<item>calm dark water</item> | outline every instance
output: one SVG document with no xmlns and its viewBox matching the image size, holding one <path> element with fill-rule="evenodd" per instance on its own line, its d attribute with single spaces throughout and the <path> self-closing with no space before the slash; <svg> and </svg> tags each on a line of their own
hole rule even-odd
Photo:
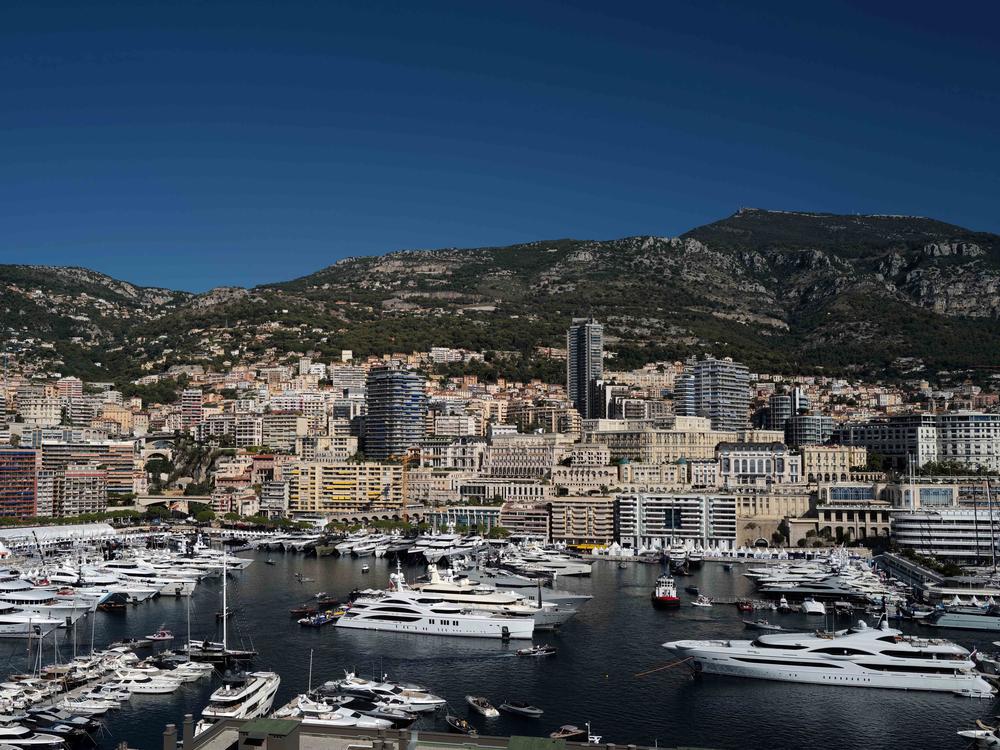
<svg viewBox="0 0 1000 750">
<path fill-rule="evenodd" d="M 253 566 L 230 577 L 231 602 L 241 608 L 231 624 L 231 643 L 251 643 L 260 653 L 254 668 L 275 670 L 283 677 L 276 708 L 307 688 L 310 654 L 313 653 L 313 684 L 340 676 L 350 668 L 367 677 L 384 671 L 394 678 L 417 682 L 448 699 L 453 710 L 467 716 L 466 693 L 485 695 L 496 704 L 507 698 L 528 700 L 546 710 L 541 720 L 470 717 L 484 734 L 545 734 L 562 724 L 591 722 L 593 731 L 609 742 L 669 746 L 802 748 L 806 746 L 874 750 L 882 748 L 965 748 L 955 731 L 1000 712 L 995 701 L 978 701 L 942 694 L 801 685 L 710 676 L 694 679 L 684 667 L 661 670 L 638 678 L 636 674 L 668 664 L 673 658 L 661 645 L 665 640 L 711 637 L 747 637 L 735 606 L 657 611 L 650 606 L 649 594 L 660 568 L 641 564 L 622 569 L 609 562 L 597 562 L 590 579 L 563 579 L 558 586 L 595 595 L 558 634 L 540 634 L 535 641 L 554 643 L 560 651 L 553 659 L 525 659 L 512 654 L 522 644 L 465 638 L 427 637 L 343 630 L 301 628 L 287 612 L 321 590 L 343 597 L 353 588 L 385 584 L 391 563 L 369 559 L 371 573 L 361 574 L 361 561 L 274 553 L 275 566 L 264 565 L 262 552 Z M 131 748 L 159 749 L 164 725 L 200 712 L 219 679 L 184 684 L 171 696 L 136 696 L 120 711 L 106 715 L 107 734 L 99 744 L 103 749 L 127 739 Z M 130 609 L 126 615 L 97 614 L 93 629 L 98 647 L 124 636 L 143 636 L 165 625 L 183 642 L 188 601 L 162 598 Z M 203 581 L 190 601 L 193 638 L 219 636 L 215 616 L 221 600 L 221 580 Z M 737 565 L 732 573 L 708 562 L 702 570 L 678 583 L 699 585 L 704 593 L 720 597 L 748 594 L 752 589 Z M 0 641 L 0 658 L 12 672 L 25 668 L 25 643 Z M 989 647 L 990 637 L 940 632 L 967 646 Z M 804 616 L 769 613 L 769 618 L 786 626 L 808 626 Z M 89 647 L 91 622 L 84 620 L 77 633 L 79 649 Z M 415 727 L 443 729 L 443 713 L 421 719 Z M 63 633 L 59 647 L 64 656 L 73 652 Z M 409 578 L 420 574 L 421 567 L 408 567 Z M 316 581 L 298 583 L 296 572 Z"/>
</svg>

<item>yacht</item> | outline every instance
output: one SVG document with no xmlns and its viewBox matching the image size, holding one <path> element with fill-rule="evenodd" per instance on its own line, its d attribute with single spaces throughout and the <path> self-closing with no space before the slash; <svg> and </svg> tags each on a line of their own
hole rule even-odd
<svg viewBox="0 0 1000 750">
<path fill-rule="evenodd" d="M 39 733 L 19 723 L 11 721 L 0 723 L 0 744 L 6 747 L 27 748 L 65 748 L 65 743 L 64 739 L 53 734 Z"/>
<path fill-rule="evenodd" d="M 397 683 L 386 680 L 381 681 L 369 680 L 359 677 L 354 672 L 346 672 L 343 679 L 328 682 L 323 685 L 320 692 L 329 693 L 334 691 L 366 698 L 374 702 L 386 701 L 397 707 L 405 707 L 404 710 L 421 713 L 436 710 L 447 703 L 444 699 L 428 692 L 422 686 Z"/>
<path fill-rule="evenodd" d="M 388 729 L 393 727 L 393 722 L 385 718 L 379 718 L 343 705 L 336 701 L 332 703 L 322 699 L 313 699 L 305 695 L 300 695 L 293 706 L 289 706 L 275 713 L 275 717 L 293 716 L 300 718 L 304 724 L 310 725 L 355 727 L 369 729 Z"/>
<path fill-rule="evenodd" d="M 273 672 L 250 672 L 235 680 L 231 681 L 212 693 L 208 705 L 203 712 L 203 721 L 199 723 L 199 729 L 204 730 L 210 723 L 226 719 L 247 719 L 261 717 L 270 712 L 276 693 L 280 684 L 280 676 Z"/>
<path fill-rule="evenodd" d="M 116 690 L 123 690 L 133 694 L 167 694 L 175 692 L 180 686 L 182 681 L 157 674 L 153 675 L 143 672 L 130 671 L 117 674 L 117 681 L 109 684 Z"/>
<path fill-rule="evenodd" d="M 392 592 L 366 592 L 356 599 L 345 614 L 335 622 L 335 627 L 387 631 L 425 635 L 444 635 L 474 637 L 531 639 L 534 628 L 534 618 L 512 616 L 475 609 L 473 604 L 468 606 L 447 602 L 439 596 L 415 591 L 396 591 Z"/>
<path fill-rule="evenodd" d="M 575 610 L 567 606 L 543 602 L 540 593 L 534 602 L 523 594 L 511 591 L 499 591 L 492 587 L 473 583 L 467 578 L 456 578 L 450 570 L 443 577 L 437 567 L 432 565 L 428 569 L 428 582 L 412 584 L 412 589 L 427 594 L 439 596 L 443 601 L 461 604 L 487 611 L 500 613 L 515 617 L 529 617 L 533 619 L 536 629 L 551 629 L 563 624 L 575 614 Z M 390 588 L 394 590 L 405 590 L 409 588 L 398 566 L 397 573 L 390 575 Z"/>
<path fill-rule="evenodd" d="M 662 644 L 679 656 L 691 660 L 691 666 L 697 672 L 803 683 L 949 692 L 972 697 L 992 697 L 996 691 L 976 670 L 968 650 L 948 641 L 904 636 L 901 631 L 889 628 L 884 617 L 877 628 L 870 628 L 862 621 L 852 628 L 831 633 L 777 633 L 762 635 L 754 640 L 681 640 Z"/>
<path fill-rule="evenodd" d="M 8 604 L 0 604 L 0 638 L 12 638 L 45 637 L 58 627 L 63 626 L 65 621 L 24 611 L 18 607 Z"/>
<path fill-rule="evenodd" d="M 988 631 L 1000 631 L 1000 606 L 990 605 L 986 607 L 964 606 L 954 606 L 938 609 L 922 620 L 923 623 L 936 627 Z"/>
</svg>

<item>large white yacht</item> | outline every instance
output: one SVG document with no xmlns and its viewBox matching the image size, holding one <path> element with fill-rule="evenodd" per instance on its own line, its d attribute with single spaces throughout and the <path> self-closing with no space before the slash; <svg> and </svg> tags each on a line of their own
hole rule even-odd
<svg viewBox="0 0 1000 750">
<path fill-rule="evenodd" d="M 280 684 L 280 677 L 276 672 L 250 672 L 241 679 L 228 683 L 211 694 L 208 705 L 203 712 L 203 719 L 198 726 L 198 732 L 202 731 L 212 723 L 226 719 L 241 719 L 258 718 L 270 712 L 276 693 Z"/>
<path fill-rule="evenodd" d="M 575 608 L 542 601 L 533 601 L 523 594 L 511 591 L 500 591 L 493 587 L 475 583 L 466 578 L 456 577 L 450 569 L 443 576 L 435 565 L 428 566 L 428 581 L 409 586 L 399 570 L 390 576 L 390 588 L 394 590 L 414 589 L 423 593 L 438 596 L 444 601 L 508 615 L 512 617 L 528 617 L 534 619 L 535 629 L 550 629 L 567 622 L 575 613 Z"/>
<path fill-rule="evenodd" d="M 690 659 L 693 670 L 706 673 L 805 683 L 949 692 L 975 697 L 991 697 L 996 691 L 976 670 L 967 650 L 949 641 L 904 636 L 900 631 L 888 628 L 883 618 L 878 628 L 870 628 L 861 621 L 853 628 L 832 633 L 798 633 L 762 635 L 755 640 L 682 640 L 662 644 L 680 656 Z"/>
<path fill-rule="evenodd" d="M 7 604 L 0 604 L 0 637 L 12 637 L 16 638 L 35 637 L 45 637 L 57 628 L 65 624 L 63 620 L 40 615 L 36 613 L 26 612 L 13 605 Z"/>
<path fill-rule="evenodd" d="M 353 602 L 348 610 L 336 623 L 336 627 L 388 631 L 426 635 L 443 635 L 510 639 L 531 638 L 534 628 L 534 618 L 508 616 L 503 614 L 474 609 L 474 605 L 465 606 L 444 601 L 440 596 L 414 591 L 394 591 L 390 592 L 365 592 Z"/>
</svg>

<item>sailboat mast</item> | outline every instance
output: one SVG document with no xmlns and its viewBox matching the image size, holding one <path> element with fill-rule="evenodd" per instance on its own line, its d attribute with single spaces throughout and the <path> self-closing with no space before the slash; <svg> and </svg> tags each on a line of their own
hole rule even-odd
<svg viewBox="0 0 1000 750">
<path fill-rule="evenodd" d="M 990 481 L 988 477 L 986 480 L 986 491 L 988 504 L 988 508 L 990 528 L 990 534 L 991 552 L 993 573 L 995 575 L 997 571 L 996 550 L 996 538 L 994 526 L 994 520 L 990 487 Z"/>
<path fill-rule="evenodd" d="M 228 611 L 227 596 L 227 559 L 225 555 L 225 551 L 223 551 L 223 592 L 222 611 L 223 633 L 223 651 L 228 651 L 227 630 Z"/>
</svg>

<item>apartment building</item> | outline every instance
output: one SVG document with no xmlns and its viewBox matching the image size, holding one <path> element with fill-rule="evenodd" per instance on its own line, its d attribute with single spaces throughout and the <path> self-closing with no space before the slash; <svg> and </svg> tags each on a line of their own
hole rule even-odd
<svg viewBox="0 0 1000 750">
<path fill-rule="evenodd" d="M 692 543 L 706 547 L 717 547 L 721 549 L 732 549 L 737 543 L 737 525 L 736 498 L 734 494 L 642 493 L 625 493 L 616 496 L 616 536 L 621 545 L 635 549 L 642 547 L 649 548 L 655 544 L 665 547 L 673 543 Z"/>
<path fill-rule="evenodd" d="M 62 517 L 77 516 L 82 514 L 103 512 L 107 509 L 109 478 L 107 471 L 93 464 L 87 465 L 70 465 L 61 474 L 57 474 L 55 481 L 54 515 Z"/>
<path fill-rule="evenodd" d="M 39 456 L 37 451 L 30 449 L 8 448 L 0 448 L 0 517 L 31 517 L 36 515 L 37 491 L 36 476 L 39 466 Z"/>
<path fill-rule="evenodd" d="M 549 501 L 550 523 L 550 537 L 552 541 L 576 545 L 607 545 L 614 541 L 615 529 L 615 500 L 611 497 L 568 496 L 564 497 L 554 497 Z"/>
<path fill-rule="evenodd" d="M 654 427 L 646 422 L 634 422 L 602 420 L 592 429 L 585 428 L 584 438 L 587 443 L 600 443 L 608 445 L 612 461 L 625 460 L 648 464 L 674 463 L 681 459 L 690 460 L 714 459 L 716 446 L 722 442 L 734 442 L 737 438 L 737 431 L 722 431 L 713 429 L 709 418 L 676 416 L 672 421 L 672 428 Z"/>
<path fill-rule="evenodd" d="M 559 434 L 515 434 L 511 435 L 494 435 L 486 449 L 483 464 L 483 473 L 491 477 L 520 478 L 542 478 L 548 476 L 552 466 L 562 459 L 572 444 L 572 438 Z"/>
<path fill-rule="evenodd" d="M 858 467 L 866 467 L 868 450 L 860 446 L 832 446 L 806 445 L 799 448 L 802 459 L 802 475 L 808 483 L 845 481 L 849 481 L 852 471 Z"/>
<path fill-rule="evenodd" d="M 745 428 L 749 421 L 750 399 L 750 379 L 747 367 L 728 358 L 718 359 L 710 357 L 702 360 L 691 359 L 686 362 L 684 373 L 676 380 L 675 397 L 675 409 L 678 415 L 708 417 L 713 430 L 736 431 Z"/>
<path fill-rule="evenodd" d="M 500 509 L 499 522 L 502 527 L 509 531 L 512 536 L 520 538 L 528 538 L 547 541 L 551 540 L 550 529 L 550 516 L 549 505 L 545 502 L 513 501 L 503 503 Z"/>
<path fill-rule="evenodd" d="M 400 511 L 403 507 L 403 470 L 401 465 L 371 462 L 357 463 L 313 462 L 300 461 L 292 464 L 288 471 L 289 489 L 288 511 L 292 514 L 338 513 L 388 511 Z"/>
<path fill-rule="evenodd" d="M 866 447 L 868 451 L 888 458 L 894 467 L 906 471 L 913 463 L 918 467 L 932 461 L 951 461 L 995 471 L 1000 470 L 1000 414 L 964 411 L 933 414 L 905 414 L 867 422 L 844 424 L 834 430 L 833 440 L 840 444 Z"/>
</svg>

